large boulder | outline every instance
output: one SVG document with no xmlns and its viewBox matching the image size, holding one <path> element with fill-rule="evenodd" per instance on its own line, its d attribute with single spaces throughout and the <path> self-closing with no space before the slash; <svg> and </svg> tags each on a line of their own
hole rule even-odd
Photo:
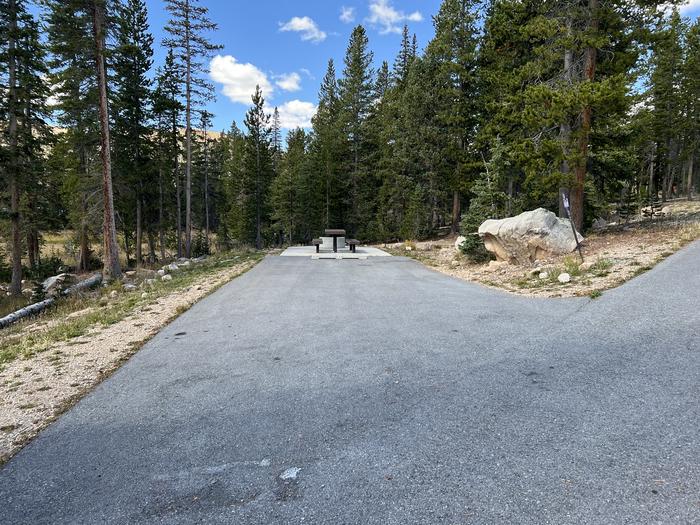
<svg viewBox="0 0 700 525">
<path fill-rule="evenodd" d="M 569 253 L 576 249 L 576 243 L 569 220 L 558 218 L 554 213 L 542 208 L 531 211 L 525 212 L 517 216 L 498 220 L 487 220 L 479 228 L 478 232 L 484 242 L 486 249 L 496 255 L 497 260 L 509 262 L 513 264 L 529 264 L 539 259 L 543 259 L 553 255 L 560 255 Z M 579 241 L 583 240 L 579 233 Z"/>
</svg>

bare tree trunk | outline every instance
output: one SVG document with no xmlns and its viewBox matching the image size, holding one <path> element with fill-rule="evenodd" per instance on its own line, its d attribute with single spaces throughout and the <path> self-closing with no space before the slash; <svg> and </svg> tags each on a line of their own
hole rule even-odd
<svg viewBox="0 0 700 525">
<path fill-rule="evenodd" d="M 137 197 L 136 208 L 136 229 L 135 250 L 136 266 L 139 267 L 142 265 L 142 243 L 143 239 L 142 216 L 142 202 L 139 194 Z"/>
<path fill-rule="evenodd" d="M 179 171 L 178 163 L 176 163 L 175 173 L 176 187 L 176 210 L 177 216 L 176 220 L 177 242 L 177 254 L 178 258 L 183 256 L 182 229 L 181 190 L 180 178 Z"/>
<path fill-rule="evenodd" d="M 95 45 L 95 53 L 97 80 L 99 93 L 99 112 L 101 132 L 101 150 L 103 189 L 103 204 L 104 208 L 103 225 L 104 260 L 103 272 L 105 280 L 119 278 L 121 274 L 113 204 L 113 195 L 111 169 L 111 161 L 107 91 L 107 84 L 104 55 L 105 36 L 104 25 L 105 21 L 104 0 L 92 0 L 93 14 L 93 29 Z"/>
<path fill-rule="evenodd" d="M 204 186 L 205 208 L 205 229 L 206 249 L 209 253 L 210 224 L 209 199 L 209 193 L 208 174 L 209 170 L 208 147 L 208 140 L 207 131 L 205 127 L 204 132 Z"/>
<path fill-rule="evenodd" d="M 147 235 L 149 251 L 148 260 L 149 265 L 155 264 L 156 258 L 155 237 L 153 232 L 150 226 L 147 230 Z"/>
<path fill-rule="evenodd" d="M 10 20 L 8 51 L 8 107 L 9 119 L 8 130 L 10 151 L 9 174 L 9 189 L 11 205 L 11 246 L 12 270 L 10 292 L 13 296 L 21 295 L 22 267 L 21 262 L 22 249 L 21 240 L 20 205 L 20 191 L 18 177 L 20 169 L 19 164 L 17 109 L 17 78 L 16 49 L 17 9 L 16 0 L 10 0 L 8 5 Z"/>
<path fill-rule="evenodd" d="M 656 149 L 656 143 L 652 143 L 651 150 L 649 160 L 649 176 L 648 189 L 649 199 L 653 201 L 656 195 L 655 178 L 655 171 Z"/>
<path fill-rule="evenodd" d="M 461 218 L 461 199 L 459 190 L 453 190 L 452 215 L 452 226 L 451 230 L 453 234 L 459 233 L 460 222 Z"/>
<path fill-rule="evenodd" d="M 562 174 L 562 178 L 568 179 L 570 175 L 570 167 L 568 162 L 568 158 L 571 136 L 571 125 L 567 118 L 560 126 L 559 140 L 562 148 L 563 158 L 560 168 Z M 572 84 L 573 76 L 572 66 L 573 62 L 573 51 L 567 48 L 564 53 L 564 78 L 569 86 Z M 559 195 L 559 217 L 567 217 L 567 212 L 564 206 L 563 195 L 569 193 L 569 182 L 567 179 L 566 185 L 560 186 Z M 567 35 L 570 35 L 572 31 L 572 21 L 569 16 L 566 23 L 567 25 Z"/>
<path fill-rule="evenodd" d="M 694 164 L 694 158 L 695 152 L 691 151 L 688 162 L 687 177 L 687 184 L 686 188 L 687 194 L 688 199 L 691 200 L 693 196 L 692 194 L 693 186 Z"/>
<path fill-rule="evenodd" d="M 159 239 L 159 243 L 161 260 L 165 260 L 165 243 L 164 220 L 164 207 L 163 184 L 163 179 L 162 166 L 159 169 L 159 202 L 158 219 Z"/>
<path fill-rule="evenodd" d="M 584 186 L 587 172 L 588 150 L 592 120 L 592 108 L 588 106 L 583 109 L 581 116 L 581 127 L 579 141 L 579 161 L 575 170 L 575 183 L 571 197 L 572 219 L 577 229 L 581 230 L 583 226 L 584 212 Z M 597 62 L 597 50 L 594 46 L 585 49 L 584 66 L 584 81 L 594 82 Z M 599 0 L 588 0 L 588 7 L 590 15 L 589 31 L 594 34 L 598 32 L 598 18 Z"/>
<path fill-rule="evenodd" d="M 260 168 L 261 170 L 260 150 L 259 139 L 256 143 L 256 249 L 262 249 L 261 224 L 261 187 L 260 189 L 261 184 L 260 177 L 261 179 Z"/>
<path fill-rule="evenodd" d="M 186 143 L 185 194 L 186 205 L 185 246 L 185 251 L 187 259 L 191 257 L 191 230 L 192 226 L 191 205 L 191 165 L 192 161 L 191 140 L 191 121 L 192 75 L 190 31 L 189 17 L 184 24 L 186 49 L 185 51 L 186 73 L 185 85 L 186 97 L 186 135 L 185 139 Z M 185 11 L 188 18 L 190 10 L 189 0 L 185 0 Z"/>
</svg>

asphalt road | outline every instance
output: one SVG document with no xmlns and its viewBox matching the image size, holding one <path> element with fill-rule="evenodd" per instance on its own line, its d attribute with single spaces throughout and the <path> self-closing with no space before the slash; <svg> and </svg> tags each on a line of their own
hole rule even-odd
<svg viewBox="0 0 700 525">
<path fill-rule="evenodd" d="M 700 523 L 700 244 L 695 243 L 642 276 L 598 299 L 541 300 L 516 297 L 445 277 L 404 258 L 335 261 L 272 257 L 192 308 L 151 341 L 121 369 L 43 433 L 0 470 L 0 524 L 85 523 L 379 524 L 440 523 L 595 524 Z"/>
</svg>

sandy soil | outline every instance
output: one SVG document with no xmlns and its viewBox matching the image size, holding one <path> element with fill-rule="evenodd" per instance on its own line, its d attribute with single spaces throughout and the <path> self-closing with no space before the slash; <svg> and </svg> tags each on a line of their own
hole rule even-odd
<svg viewBox="0 0 700 525">
<path fill-rule="evenodd" d="M 0 373 L 0 464 L 8 459 L 31 438 L 116 369 L 164 326 L 197 301 L 218 287 L 239 275 L 254 265 L 255 261 L 249 260 L 211 274 L 195 285 L 170 293 L 132 311 L 131 315 L 114 324 L 93 329 L 86 335 L 52 345 L 48 350 L 25 359 L 17 359 L 9 363 Z M 77 317 L 88 314 L 93 309 L 86 309 L 69 315 Z M 44 323 L 32 329 L 46 329 L 50 324 Z"/>
<path fill-rule="evenodd" d="M 465 259 L 454 247 L 455 237 L 448 237 L 438 240 L 403 244 L 385 245 L 393 254 L 410 256 L 440 272 L 465 280 L 503 289 L 520 295 L 550 297 L 595 296 L 606 290 L 619 285 L 642 272 L 647 270 L 689 242 L 700 238 L 700 202 L 681 201 L 668 205 L 669 216 L 661 219 L 635 221 L 622 225 L 612 226 L 601 232 L 587 235 L 582 251 L 587 264 L 581 267 L 578 253 L 542 260 L 528 267 L 493 261 L 485 264 L 474 264 Z M 572 280 L 568 283 L 560 283 L 557 279 L 562 272 L 570 273 Z M 539 276 L 544 272 L 548 275 L 545 279 Z"/>
</svg>

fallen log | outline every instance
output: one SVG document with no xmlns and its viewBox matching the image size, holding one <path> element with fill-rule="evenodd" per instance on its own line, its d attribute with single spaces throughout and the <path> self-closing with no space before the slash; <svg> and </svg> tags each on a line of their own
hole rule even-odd
<svg viewBox="0 0 700 525">
<path fill-rule="evenodd" d="M 54 296 L 42 301 L 29 305 L 9 314 L 4 317 L 0 318 L 0 329 L 5 328 L 18 321 L 27 317 L 38 314 L 54 304 L 58 300 Z M 82 290 L 88 289 L 99 284 L 102 280 L 102 274 L 95 274 L 89 278 L 77 283 L 63 291 L 60 295 L 67 296 Z"/>
</svg>

